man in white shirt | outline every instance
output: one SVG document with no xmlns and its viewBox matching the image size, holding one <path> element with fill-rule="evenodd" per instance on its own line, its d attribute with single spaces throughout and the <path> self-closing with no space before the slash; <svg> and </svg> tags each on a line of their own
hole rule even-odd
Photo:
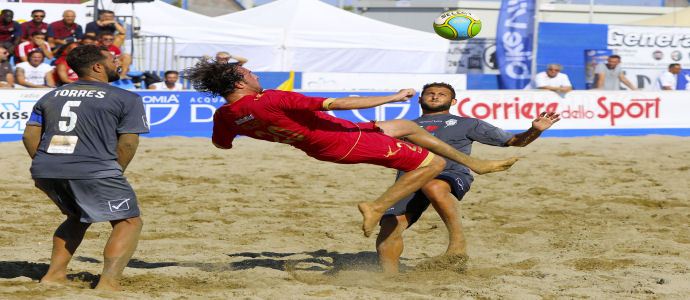
<svg viewBox="0 0 690 300">
<path fill-rule="evenodd" d="M 177 82 L 179 78 L 179 72 L 170 70 L 164 73 L 165 81 L 161 82 L 154 83 L 149 86 L 149 89 L 161 90 L 166 91 L 180 91 L 185 89 L 181 83 Z"/>
<path fill-rule="evenodd" d="M 677 78 L 678 74 L 682 71 L 681 65 L 677 63 L 673 63 L 668 66 L 668 71 L 666 71 L 659 76 L 655 82 L 654 86 L 654 90 L 675 90 L 677 83 Z"/>
<path fill-rule="evenodd" d="M 564 93 L 568 92 L 572 90 L 572 86 L 568 76 L 566 74 L 560 73 L 563 67 L 557 63 L 552 63 L 547 66 L 547 70 L 545 72 L 541 72 L 536 75 L 534 81 L 534 87 L 540 89 L 544 89 L 553 91 L 559 93 Z"/>
<path fill-rule="evenodd" d="M 28 53 L 28 61 L 20 63 L 16 65 L 16 79 L 18 84 L 28 87 L 41 88 L 55 88 L 55 82 L 53 76 L 53 66 L 43 63 L 44 55 L 42 51 L 38 50 L 33 51 Z"/>
</svg>

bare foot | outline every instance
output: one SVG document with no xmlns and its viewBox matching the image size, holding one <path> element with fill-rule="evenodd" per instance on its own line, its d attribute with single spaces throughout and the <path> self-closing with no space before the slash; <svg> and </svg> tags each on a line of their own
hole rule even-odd
<svg viewBox="0 0 690 300">
<path fill-rule="evenodd" d="M 60 276 L 50 276 L 46 275 L 42 278 L 41 278 L 39 282 L 42 283 L 63 283 L 68 281 L 66 275 Z"/>
<path fill-rule="evenodd" d="M 362 229 L 365 237 L 369 237 L 378 223 L 378 222 L 383 215 L 383 212 L 379 212 L 374 208 L 372 203 L 367 202 L 363 202 L 358 204 L 358 208 L 363 216 L 363 222 Z"/>
<path fill-rule="evenodd" d="M 117 280 L 112 279 L 108 278 L 104 278 L 102 275 L 95 289 L 105 290 L 116 291 L 122 291 L 122 289 L 119 284 Z"/>
<path fill-rule="evenodd" d="M 509 169 L 514 163 L 518 161 L 518 157 L 514 157 L 506 160 L 480 160 L 477 168 L 472 170 L 478 174 L 483 174 L 502 171 Z"/>
</svg>

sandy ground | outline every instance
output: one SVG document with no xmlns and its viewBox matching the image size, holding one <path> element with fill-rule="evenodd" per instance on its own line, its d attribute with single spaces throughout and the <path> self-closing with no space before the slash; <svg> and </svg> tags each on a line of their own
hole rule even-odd
<svg viewBox="0 0 690 300">
<path fill-rule="evenodd" d="M 0 201 L 3 207 L 0 228 L 0 299 L 96 299 L 107 298 L 150 299 L 389 299 L 396 297 L 403 299 L 688 299 L 690 295 L 690 138 L 650 136 L 638 137 L 544 138 L 525 148 L 500 148 L 475 145 L 474 155 L 483 158 L 522 157 L 508 172 L 479 176 L 460 206 L 469 245 L 469 263 L 462 269 L 450 264 L 422 271 L 413 267 L 445 251 L 447 234 L 437 214 L 431 209 L 404 235 L 406 242 L 400 275 L 384 276 L 377 267 L 373 238 L 362 237 L 356 202 L 373 199 L 392 183 L 394 172 L 377 166 L 321 163 L 288 146 L 240 138 L 233 150 L 217 150 L 205 138 L 142 138 L 138 154 L 125 174 L 138 193 L 145 223 L 140 244 L 121 281 L 126 291 L 118 293 L 92 290 L 102 267 L 102 249 L 111 229 L 106 222 L 93 225 L 70 265 L 68 284 L 38 284 L 49 263 L 51 235 L 63 218 L 51 201 L 34 187 L 28 171 L 30 162 L 19 142 L 0 143 L 2 178 Z"/>
</svg>

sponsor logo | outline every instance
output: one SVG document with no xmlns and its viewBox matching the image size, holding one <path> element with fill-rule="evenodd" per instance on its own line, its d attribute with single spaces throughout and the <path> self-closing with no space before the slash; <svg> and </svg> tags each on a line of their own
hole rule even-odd
<svg viewBox="0 0 690 300">
<path fill-rule="evenodd" d="M 608 42 L 608 46 L 646 47 L 656 47 L 665 48 L 670 47 L 674 48 L 679 47 L 686 48 L 690 47 L 690 33 L 671 33 L 665 32 L 661 33 L 647 32 L 641 32 L 637 29 L 640 27 L 635 27 L 635 31 L 629 31 L 624 28 L 617 28 L 609 31 Z"/>
<path fill-rule="evenodd" d="M 26 126 L 26 121 L 29 119 L 33 105 L 37 102 L 35 101 L 18 100 L 20 101 L 0 102 L 0 133 L 13 134 L 21 134 Z"/>
<path fill-rule="evenodd" d="M 472 117 L 480 119 L 485 119 L 489 118 L 494 119 L 522 119 L 520 118 L 535 119 L 541 111 L 552 112 L 556 112 L 558 107 L 558 103 L 550 103 L 530 102 L 520 103 L 520 97 L 515 97 L 513 102 L 504 102 L 494 103 L 476 102 L 469 98 L 465 98 L 459 101 L 457 108 L 459 117 Z"/>
<path fill-rule="evenodd" d="M 426 126 L 425 129 L 430 132 L 431 132 L 437 129 L 439 127 L 437 126 Z"/>
<path fill-rule="evenodd" d="M 177 94 L 171 94 L 167 95 L 145 95 L 141 97 L 145 106 L 146 114 L 146 119 L 149 120 L 149 126 L 158 125 L 166 122 L 173 117 L 179 108 L 180 102 Z"/>
<path fill-rule="evenodd" d="M 398 153 L 401 149 L 402 148 L 398 145 L 399 148 L 397 150 L 393 151 L 392 150 L 390 146 L 388 146 L 388 153 L 385 155 L 383 156 L 387 158 L 392 156 Z"/>
<path fill-rule="evenodd" d="M 125 198 L 127 199 L 109 200 L 108 202 L 109 208 L 111 212 L 126 211 L 130 209 L 129 202 L 130 198 Z"/>
<path fill-rule="evenodd" d="M 249 121 L 253 120 L 254 118 L 254 116 L 250 114 L 250 115 L 244 117 L 235 121 L 236 125 L 240 125 Z"/>
<path fill-rule="evenodd" d="M 457 120 L 455 119 L 450 119 L 445 121 L 445 127 L 443 128 L 446 128 L 450 126 L 455 126 L 457 124 Z"/>
</svg>

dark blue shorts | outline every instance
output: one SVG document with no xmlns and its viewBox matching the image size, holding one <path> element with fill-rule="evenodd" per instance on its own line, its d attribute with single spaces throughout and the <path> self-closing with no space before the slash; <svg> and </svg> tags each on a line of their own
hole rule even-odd
<svg viewBox="0 0 690 300">
<path fill-rule="evenodd" d="M 78 218 L 81 223 L 91 223 L 118 220 L 136 217 L 140 215 L 136 195 L 124 176 L 93 179 L 70 179 L 34 178 L 35 185 L 49 196 L 54 203 L 60 208 L 61 212 L 71 218 Z"/>
<path fill-rule="evenodd" d="M 384 213 L 382 220 L 385 218 L 399 216 L 407 214 L 410 216 L 408 227 L 415 223 L 430 204 L 430 202 L 424 193 L 420 189 L 414 193 L 407 196 L 395 204 Z M 451 187 L 451 193 L 460 201 L 469 190 L 473 179 L 470 175 L 461 173 L 453 173 L 444 171 L 434 178 L 448 182 Z"/>
</svg>

